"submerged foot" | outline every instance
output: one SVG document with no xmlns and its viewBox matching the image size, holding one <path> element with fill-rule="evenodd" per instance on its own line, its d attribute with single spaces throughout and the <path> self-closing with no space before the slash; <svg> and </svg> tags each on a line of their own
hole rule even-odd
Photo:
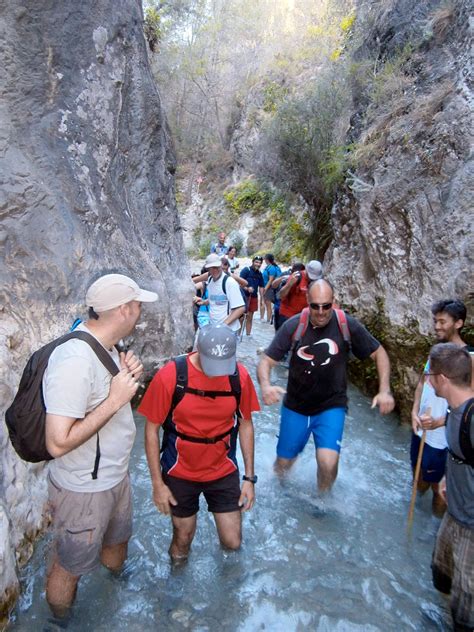
<svg viewBox="0 0 474 632">
<path fill-rule="evenodd" d="M 441 519 L 443 517 L 447 507 L 446 503 L 443 497 L 439 493 L 434 493 L 432 501 L 432 512 L 434 516 Z"/>
</svg>

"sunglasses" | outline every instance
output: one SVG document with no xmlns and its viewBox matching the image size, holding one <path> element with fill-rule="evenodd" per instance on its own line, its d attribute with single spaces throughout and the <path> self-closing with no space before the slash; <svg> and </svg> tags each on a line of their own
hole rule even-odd
<svg viewBox="0 0 474 632">
<path fill-rule="evenodd" d="M 332 303 L 319 304 L 317 303 L 310 303 L 309 305 L 312 310 L 318 311 L 320 310 L 327 311 L 332 308 Z"/>
</svg>

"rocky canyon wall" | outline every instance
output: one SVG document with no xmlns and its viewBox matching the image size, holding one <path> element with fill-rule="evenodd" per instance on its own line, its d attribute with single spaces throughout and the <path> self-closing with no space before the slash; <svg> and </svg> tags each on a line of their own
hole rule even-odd
<svg viewBox="0 0 474 632">
<path fill-rule="evenodd" d="M 190 308 L 191 285 L 174 198 L 175 160 L 157 89 L 151 75 L 142 30 L 142 10 L 139 0 L 122 0 L 45 2 L 2 0 L 0 18 L 0 61 L 2 68 L 0 107 L 0 218 L 1 275 L 0 338 L 0 407 L 3 413 L 13 397 L 24 363 L 32 351 L 68 329 L 74 317 L 84 315 L 84 293 L 93 278 L 110 271 L 125 273 L 159 294 L 160 301 L 145 308 L 132 345 L 145 362 L 149 375 L 160 361 L 179 352 L 192 341 L 192 320 Z M 27 466 L 12 453 L 2 420 L 0 439 L 1 480 L 0 487 L 0 594 L 4 614 L 18 591 L 16 564 L 29 556 L 35 535 L 44 527 L 45 473 L 44 465 Z"/>
<path fill-rule="evenodd" d="M 390 352 L 394 373 L 394 387 L 404 418 L 408 420 L 414 386 L 429 344 L 428 335 L 432 332 L 430 306 L 436 299 L 454 297 L 461 298 L 467 303 L 470 316 L 466 333 L 471 336 L 474 317 L 472 233 L 474 188 L 472 120 L 473 99 L 471 46 L 472 28 L 468 2 L 437 2 L 421 3 L 409 0 L 397 0 L 385 3 L 360 3 L 358 18 L 364 31 L 363 43 L 354 55 L 354 65 L 370 62 L 374 73 L 379 72 L 379 97 L 370 103 L 364 94 L 354 93 L 351 140 L 355 144 L 356 168 L 346 181 L 346 191 L 334 206 L 332 217 L 335 238 L 325 260 L 327 272 L 338 289 L 341 299 L 374 327 Z"/>
<path fill-rule="evenodd" d="M 393 388 L 403 421 L 409 421 L 414 388 L 433 339 L 431 305 L 437 299 L 455 297 L 467 302 L 469 318 L 463 334 L 467 342 L 474 343 L 474 284 L 472 240 L 474 185 L 473 151 L 472 7 L 471 1 L 356 0 L 348 14 L 354 20 L 331 72 L 343 74 L 349 101 L 335 127 L 342 133 L 341 152 L 345 154 L 344 177 L 335 197 L 331 215 L 333 239 L 324 259 L 326 275 L 334 284 L 341 304 L 361 318 L 386 346 L 392 359 Z M 289 79 L 279 71 L 251 89 L 242 107 L 240 121 L 233 134 L 231 148 L 236 165 L 233 174 L 242 179 L 258 169 L 261 128 L 269 114 L 264 111 L 265 84 L 287 89 L 292 98 L 305 98 L 307 86 L 317 85 L 319 68 L 310 66 Z M 375 386 L 373 368 L 354 363 L 353 378 L 369 391 Z"/>
</svg>

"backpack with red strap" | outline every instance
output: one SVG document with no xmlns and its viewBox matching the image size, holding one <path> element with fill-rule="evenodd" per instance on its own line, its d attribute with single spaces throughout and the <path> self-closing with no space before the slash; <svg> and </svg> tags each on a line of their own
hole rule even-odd
<svg viewBox="0 0 474 632">
<path fill-rule="evenodd" d="M 162 443 L 161 452 L 165 450 L 166 446 L 169 441 L 176 441 L 176 437 L 189 442 L 211 445 L 223 440 L 230 435 L 230 444 L 226 444 L 229 450 L 232 443 L 235 443 L 239 429 L 240 419 L 242 416 L 240 409 L 241 387 L 239 370 L 237 366 L 235 373 L 229 376 L 230 391 L 206 391 L 189 387 L 188 380 L 187 355 L 180 355 L 174 359 L 177 374 L 175 387 L 169 412 L 163 425 L 164 435 Z M 232 426 L 223 433 L 212 437 L 201 437 L 184 434 L 177 430 L 176 426 L 173 420 L 173 411 L 184 397 L 187 392 L 198 396 L 210 398 L 214 400 L 218 397 L 234 397 L 236 405 Z"/>
<path fill-rule="evenodd" d="M 292 337 L 292 343 L 290 351 L 291 357 L 306 331 L 309 323 L 310 310 L 308 306 L 301 311 L 298 324 Z M 334 313 L 335 313 L 338 325 L 344 340 L 349 357 L 353 357 L 352 350 L 351 336 L 345 312 L 342 310 L 337 308 L 333 308 Z"/>
</svg>

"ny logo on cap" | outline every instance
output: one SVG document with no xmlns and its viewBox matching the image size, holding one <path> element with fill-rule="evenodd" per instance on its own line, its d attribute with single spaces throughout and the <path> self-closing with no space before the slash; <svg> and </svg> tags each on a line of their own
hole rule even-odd
<svg viewBox="0 0 474 632">
<path fill-rule="evenodd" d="M 228 352 L 228 346 L 225 344 L 216 344 L 211 350 L 211 354 L 215 356 L 221 357 L 225 356 Z"/>
</svg>

